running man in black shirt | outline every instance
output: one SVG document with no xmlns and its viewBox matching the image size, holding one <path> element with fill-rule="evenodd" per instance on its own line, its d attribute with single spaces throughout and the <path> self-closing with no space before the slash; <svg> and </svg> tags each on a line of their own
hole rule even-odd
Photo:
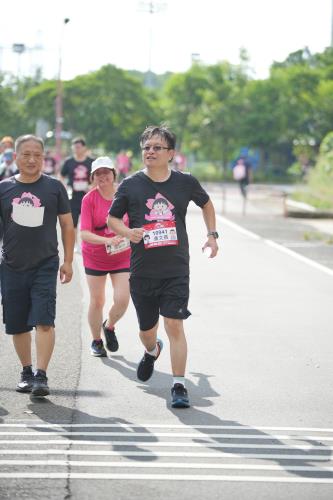
<svg viewBox="0 0 333 500">
<path fill-rule="evenodd" d="M 207 229 L 207 239 L 202 249 L 209 247 L 211 251 L 210 257 L 215 257 L 218 251 L 215 212 L 214 207 L 207 193 L 193 176 L 171 170 L 170 166 L 175 152 L 176 137 L 168 128 L 150 126 L 143 133 L 140 140 L 144 165 L 143 170 L 123 180 L 117 191 L 109 213 L 108 223 L 110 228 L 117 233 L 130 239 L 132 248 L 130 285 L 131 295 L 138 317 L 141 340 L 146 350 L 137 370 L 139 380 L 146 381 L 153 375 L 154 363 L 159 356 L 163 345 L 161 340 L 156 338 L 160 313 L 164 318 L 164 326 L 170 342 L 171 361 L 173 374 L 172 407 L 181 408 L 190 406 L 187 390 L 185 386 L 185 373 L 187 354 L 187 345 L 182 321 L 190 315 L 188 308 L 189 292 L 189 248 L 185 220 L 188 204 L 192 201 L 202 209 L 203 218 Z M 129 227 L 125 226 L 121 219 L 127 212 L 129 219 Z"/>
</svg>

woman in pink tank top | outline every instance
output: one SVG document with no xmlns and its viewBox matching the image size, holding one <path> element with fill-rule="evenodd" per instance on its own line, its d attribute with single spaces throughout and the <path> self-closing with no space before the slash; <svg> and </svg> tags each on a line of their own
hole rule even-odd
<svg viewBox="0 0 333 500">
<path fill-rule="evenodd" d="M 106 220 L 116 189 L 116 171 L 109 157 L 99 157 L 92 164 L 91 176 L 94 186 L 83 198 L 81 209 L 81 225 L 82 255 L 90 296 L 88 319 L 93 339 L 91 346 L 91 354 L 99 357 L 107 355 L 101 335 L 103 329 L 107 349 L 113 352 L 117 351 L 119 346 L 115 331 L 115 324 L 123 316 L 127 309 L 130 297 L 129 290 L 130 245 L 129 240 L 117 235 L 107 227 Z M 109 311 L 108 317 L 103 323 L 103 310 L 105 302 L 105 291 L 107 275 L 111 278 L 113 290 L 113 302 Z M 128 225 L 128 219 L 125 215 L 124 222 Z"/>
</svg>

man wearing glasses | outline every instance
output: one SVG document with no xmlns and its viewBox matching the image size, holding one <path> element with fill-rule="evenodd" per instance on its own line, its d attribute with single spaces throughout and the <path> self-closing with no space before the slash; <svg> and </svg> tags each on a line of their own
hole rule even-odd
<svg viewBox="0 0 333 500">
<path fill-rule="evenodd" d="M 169 339 L 173 380 L 171 405 L 175 408 L 186 408 L 190 406 L 185 380 L 185 372 L 187 356 L 187 345 L 182 321 L 191 315 L 188 309 L 189 291 L 189 248 L 185 220 L 188 204 L 192 201 L 201 208 L 207 231 L 207 238 L 202 249 L 209 248 L 211 258 L 216 256 L 218 251 L 215 212 L 213 204 L 205 190 L 193 176 L 171 170 L 170 165 L 175 154 L 176 138 L 173 132 L 164 126 L 148 126 L 140 137 L 144 169 L 125 179 L 119 187 L 109 212 L 108 225 L 116 233 L 126 237 L 130 240 L 132 248 L 130 286 L 131 295 L 137 314 L 140 330 L 140 338 L 145 348 L 145 353 L 137 368 L 137 378 L 145 382 L 152 376 L 155 362 L 160 355 L 163 345 L 157 334 L 160 315 L 164 317 L 164 326 Z M 126 212 L 129 217 L 129 227 L 125 226 L 121 219 Z"/>
</svg>

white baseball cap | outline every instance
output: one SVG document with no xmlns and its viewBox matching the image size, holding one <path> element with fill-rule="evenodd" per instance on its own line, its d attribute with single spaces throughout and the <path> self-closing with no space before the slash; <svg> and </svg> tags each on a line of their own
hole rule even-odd
<svg viewBox="0 0 333 500">
<path fill-rule="evenodd" d="M 97 169 L 102 168 L 107 168 L 111 170 L 113 170 L 115 176 L 116 170 L 111 159 L 109 157 L 105 156 L 106 157 L 99 157 L 92 162 L 91 173 L 91 178 Z"/>
</svg>

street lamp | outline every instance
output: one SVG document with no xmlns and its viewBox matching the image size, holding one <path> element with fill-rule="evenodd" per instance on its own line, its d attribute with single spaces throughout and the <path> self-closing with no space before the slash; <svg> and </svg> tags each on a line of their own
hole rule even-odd
<svg viewBox="0 0 333 500">
<path fill-rule="evenodd" d="M 149 35 L 148 58 L 148 70 L 146 78 L 146 84 L 148 87 L 152 87 L 152 68 L 151 70 L 152 62 L 152 49 L 153 41 L 152 24 L 153 24 L 152 20 L 153 16 L 152 15 L 162 11 L 167 7 L 166 3 L 159 0 L 153 0 L 151 1 L 143 1 L 139 2 L 139 10 L 144 12 L 148 12 L 150 14 L 149 27 Z"/>
<path fill-rule="evenodd" d="M 66 17 L 63 21 L 60 39 L 59 50 L 58 74 L 57 85 L 57 90 L 55 104 L 55 114 L 56 118 L 55 123 L 55 155 L 57 163 L 57 167 L 59 168 L 61 163 L 62 155 L 62 136 L 63 114 L 63 88 L 61 75 L 62 61 L 62 45 L 64 33 L 64 29 L 65 25 L 69 23 L 70 19 Z"/>
</svg>

